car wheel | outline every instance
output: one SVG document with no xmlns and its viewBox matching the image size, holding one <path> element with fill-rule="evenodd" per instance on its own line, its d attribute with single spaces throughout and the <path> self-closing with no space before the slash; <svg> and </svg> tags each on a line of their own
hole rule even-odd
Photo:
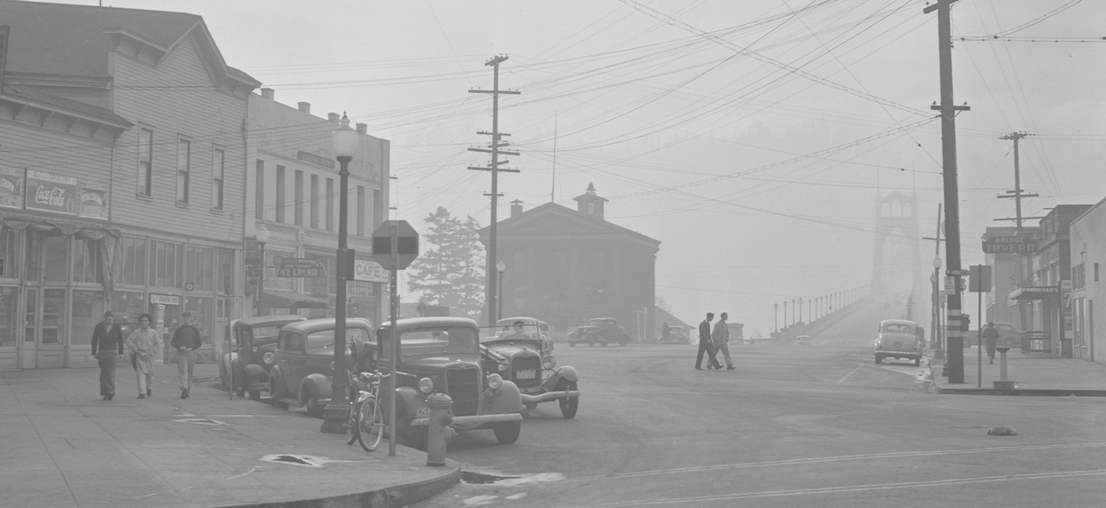
<svg viewBox="0 0 1106 508">
<path fill-rule="evenodd" d="M 510 422 L 497 423 L 493 429 L 495 436 L 499 443 L 504 444 L 514 444 L 518 439 L 520 434 L 522 421 L 510 421 Z"/>
<path fill-rule="evenodd" d="M 881 364 L 884 357 L 876 355 L 878 356 L 875 356 L 875 363 L 877 364 Z"/>
<path fill-rule="evenodd" d="M 558 400 L 563 418 L 568 419 L 574 418 L 578 409 L 578 397 L 562 398 Z M 577 390 L 577 384 L 573 382 L 574 383 L 566 383 L 558 388 L 562 390 L 569 390 L 573 391 Z"/>
<path fill-rule="evenodd" d="M 306 406 L 308 415 L 314 418 L 322 419 L 323 417 L 325 407 L 320 402 L 318 399 L 318 395 L 314 389 L 308 389 L 306 400 Z"/>
</svg>

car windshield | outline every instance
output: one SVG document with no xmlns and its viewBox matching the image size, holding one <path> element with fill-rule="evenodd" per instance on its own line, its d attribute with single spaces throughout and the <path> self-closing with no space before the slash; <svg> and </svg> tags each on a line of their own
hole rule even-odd
<svg viewBox="0 0 1106 508">
<path fill-rule="evenodd" d="M 537 323 L 529 322 L 517 321 L 515 322 L 503 323 L 484 331 L 489 338 L 484 341 L 488 341 L 505 340 L 536 340 L 541 337 Z"/>
<path fill-rule="evenodd" d="M 425 356 L 437 356 L 455 354 L 476 354 L 478 350 L 478 333 L 476 329 L 465 327 L 436 327 L 432 328 L 422 328 L 404 331 L 401 337 L 402 357 L 407 358 Z M 382 341 L 381 358 L 390 357 L 391 349 L 391 342 L 388 338 L 390 330 L 381 329 L 378 333 Z"/>
<path fill-rule="evenodd" d="M 334 341 L 334 329 L 329 329 L 311 333 L 307 337 L 307 349 L 310 350 L 325 348 L 332 345 Z M 358 328 L 347 328 L 346 333 L 346 341 L 347 345 L 353 342 L 361 342 L 368 341 L 369 337 L 366 330 Z"/>
</svg>

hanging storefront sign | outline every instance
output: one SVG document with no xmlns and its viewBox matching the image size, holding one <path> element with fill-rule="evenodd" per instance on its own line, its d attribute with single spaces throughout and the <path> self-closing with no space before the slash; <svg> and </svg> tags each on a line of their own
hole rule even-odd
<svg viewBox="0 0 1106 508">
<path fill-rule="evenodd" d="M 23 192 L 24 170 L 14 170 L 0 167 L 0 208 L 22 209 L 24 198 Z"/>
<path fill-rule="evenodd" d="M 385 283 L 389 282 L 389 272 L 383 268 L 380 264 L 372 260 L 360 259 L 356 259 L 354 263 L 354 280 L 363 281 Z"/>
<path fill-rule="evenodd" d="M 26 179 L 25 209 L 50 212 L 71 215 L 77 215 L 78 186 L 76 178 L 50 174 L 33 170 L 27 170 Z"/>
<path fill-rule="evenodd" d="M 84 218 L 108 220 L 108 191 L 106 187 L 95 185 L 90 185 L 80 188 L 80 202 L 79 215 Z"/>
<path fill-rule="evenodd" d="M 176 295 L 170 295 L 156 294 L 150 293 L 150 304 L 176 305 L 180 305 L 180 297 Z"/>
</svg>

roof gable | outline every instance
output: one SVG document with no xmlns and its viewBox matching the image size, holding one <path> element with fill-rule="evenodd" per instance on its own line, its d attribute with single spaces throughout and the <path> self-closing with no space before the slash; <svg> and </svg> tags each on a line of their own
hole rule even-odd
<svg viewBox="0 0 1106 508">
<path fill-rule="evenodd" d="M 168 53 L 184 41 L 195 30 L 201 30 L 200 38 L 206 42 L 203 54 L 214 61 L 214 65 L 231 78 L 256 85 L 261 84 L 243 72 L 227 67 L 200 16 L 186 13 L 4 0 L 0 0 L 0 18 L 11 27 L 7 67 L 7 72 L 39 75 L 82 76 L 109 77 L 108 56 L 115 44 L 124 38 L 146 46 L 158 52 Z"/>
<path fill-rule="evenodd" d="M 602 219 L 584 214 L 555 203 L 547 203 L 526 211 L 519 215 L 499 222 L 497 233 L 500 237 L 508 235 L 518 237 L 527 237 L 592 236 L 614 238 L 623 238 L 650 246 L 655 250 L 659 247 L 660 241 Z M 490 228 L 486 227 L 479 231 L 482 241 L 486 242 Z"/>
</svg>

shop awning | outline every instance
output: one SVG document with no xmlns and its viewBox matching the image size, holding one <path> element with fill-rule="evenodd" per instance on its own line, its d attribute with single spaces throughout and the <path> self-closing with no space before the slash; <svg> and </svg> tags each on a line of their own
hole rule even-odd
<svg viewBox="0 0 1106 508">
<path fill-rule="evenodd" d="M 288 309 L 293 313 L 300 309 L 309 308 L 326 309 L 330 307 L 327 301 L 308 295 L 298 293 L 282 291 L 265 291 L 260 307 L 271 309 Z"/>
<path fill-rule="evenodd" d="M 1009 299 L 1015 301 L 1054 300 L 1059 301 L 1060 291 L 1059 286 L 1029 286 L 1016 289 L 1009 294 Z"/>
</svg>

